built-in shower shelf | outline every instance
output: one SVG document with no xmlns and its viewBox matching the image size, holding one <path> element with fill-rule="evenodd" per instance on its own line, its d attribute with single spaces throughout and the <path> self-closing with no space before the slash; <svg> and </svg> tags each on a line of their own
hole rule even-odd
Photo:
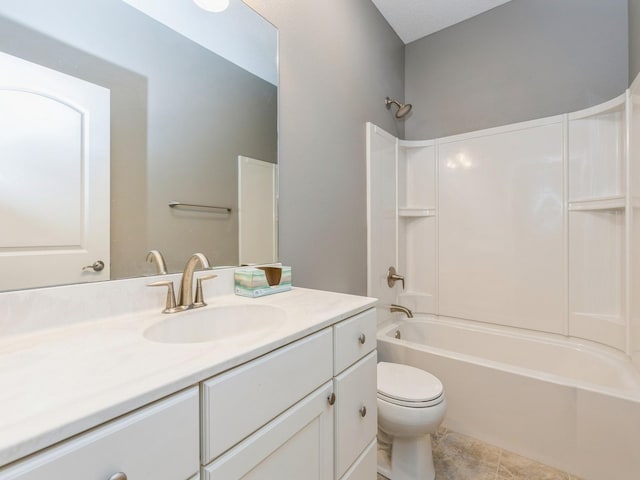
<svg viewBox="0 0 640 480">
<path fill-rule="evenodd" d="M 610 197 L 605 197 L 575 201 L 569 203 L 569 211 L 589 211 L 612 210 L 623 210 L 626 206 L 626 200 L 625 196 L 612 196 Z"/>
<path fill-rule="evenodd" d="M 603 314 L 599 313 L 577 312 L 572 312 L 570 318 L 585 322 L 588 321 L 593 321 L 613 323 L 618 325 L 625 326 L 625 320 L 621 314 Z"/>
<path fill-rule="evenodd" d="M 436 210 L 428 208 L 398 208 L 398 215 L 401 217 L 434 217 L 436 214 Z"/>
</svg>

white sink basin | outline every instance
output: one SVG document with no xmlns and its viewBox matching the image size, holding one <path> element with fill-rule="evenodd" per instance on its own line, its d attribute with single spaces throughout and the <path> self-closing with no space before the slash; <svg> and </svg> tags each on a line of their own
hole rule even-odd
<svg viewBox="0 0 640 480">
<path fill-rule="evenodd" d="M 287 319 L 286 311 L 278 307 L 267 305 L 224 305 L 222 306 L 209 306 L 168 315 L 165 319 L 151 326 L 144 331 L 144 337 L 150 340 L 163 343 L 187 343 L 231 341 L 241 343 L 248 342 L 263 336 L 269 331 L 275 331 L 285 323 Z"/>
</svg>

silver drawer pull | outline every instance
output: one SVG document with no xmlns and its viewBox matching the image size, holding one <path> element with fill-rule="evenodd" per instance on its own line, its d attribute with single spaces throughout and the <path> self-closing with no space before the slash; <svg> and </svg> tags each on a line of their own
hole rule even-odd
<svg viewBox="0 0 640 480">
<path fill-rule="evenodd" d="M 364 418 L 366 415 L 367 411 L 366 406 L 362 406 L 359 410 L 360 415 Z"/>
<path fill-rule="evenodd" d="M 327 398 L 329 405 L 334 405 L 336 398 L 335 393 L 332 392 Z"/>
<path fill-rule="evenodd" d="M 119 472 L 114 474 L 107 480 L 127 480 L 127 476 L 126 474 L 122 472 Z"/>
<path fill-rule="evenodd" d="M 359 342 L 364 345 L 366 341 L 366 336 L 363 332 L 358 338 Z"/>
</svg>

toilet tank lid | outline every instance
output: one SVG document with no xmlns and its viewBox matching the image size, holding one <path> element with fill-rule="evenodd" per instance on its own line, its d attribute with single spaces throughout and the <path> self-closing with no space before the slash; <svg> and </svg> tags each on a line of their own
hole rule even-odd
<svg viewBox="0 0 640 480">
<path fill-rule="evenodd" d="M 379 362 L 377 366 L 377 386 L 378 392 L 391 398 L 404 401 L 413 402 L 424 402 L 432 400 L 443 394 L 443 386 L 439 379 L 433 375 L 423 370 L 406 365 L 386 362 Z"/>
</svg>

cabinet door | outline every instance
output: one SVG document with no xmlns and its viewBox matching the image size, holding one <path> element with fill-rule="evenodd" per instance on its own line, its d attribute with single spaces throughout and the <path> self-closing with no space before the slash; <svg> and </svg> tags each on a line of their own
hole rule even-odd
<svg viewBox="0 0 640 480">
<path fill-rule="evenodd" d="M 284 479 L 329 480 L 333 479 L 333 407 L 329 405 L 327 399 L 332 392 L 332 382 L 328 382 L 238 445 L 207 466 L 203 468 L 203 480 L 265 480 Z"/>
<path fill-rule="evenodd" d="M 198 388 L 194 387 L 136 411 L 88 432 L 68 440 L 6 468 L 0 468 L 0 480 L 37 480 L 50 479 L 107 480 L 118 472 L 123 472 L 130 480 L 184 480 L 193 476 L 199 470 L 198 444 L 199 436 L 199 401 Z"/>
<path fill-rule="evenodd" d="M 377 473 L 377 441 L 374 439 L 346 473 L 341 480 L 375 480 Z"/>
<path fill-rule="evenodd" d="M 341 478 L 358 457 L 376 436 L 377 430 L 377 390 L 376 385 L 377 365 L 376 360 L 377 352 L 374 351 L 335 378 L 336 410 L 336 478 Z"/>
</svg>

